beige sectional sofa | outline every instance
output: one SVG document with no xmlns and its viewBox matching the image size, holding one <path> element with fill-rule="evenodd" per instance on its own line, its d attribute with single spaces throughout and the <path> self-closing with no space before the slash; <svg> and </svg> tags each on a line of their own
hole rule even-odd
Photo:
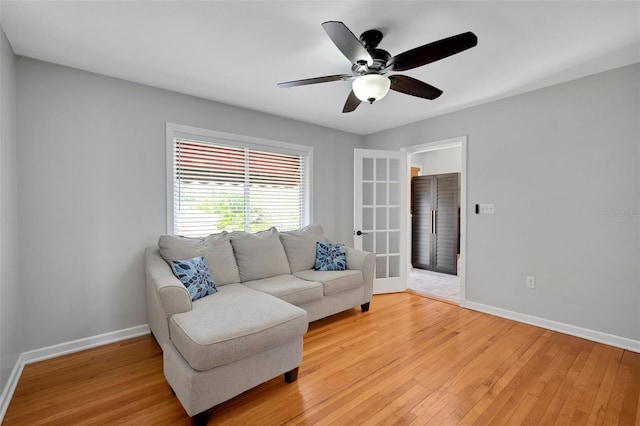
<svg viewBox="0 0 640 426">
<path fill-rule="evenodd" d="M 152 332 L 162 348 L 165 377 L 187 413 L 192 416 L 196 424 L 206 424 L 208 409 L 283 373 L 287 382 L 295 381 L 302 361 L 302 338 L 310 322 L 358 306 L 366 313 L 371 300 L 375 258 L 372 253 L 346 247 L 346 271 L 315 271 L 316 242 L 327 242 L 320 225 L 311 225 L 297 231 L 279 232 L 274 228 L 258 233 L 239 232 L 214 234 L 204 238 L 188 238 L 170 235 L 161 236 L 157 247 L 148 247 L 145 252 L 148 321 Z M 203 256 L 218 292 L 193 301 L 185 286 L 175 277 L 170 266 L 171 260 L 185 260 Z"/>
</svg>

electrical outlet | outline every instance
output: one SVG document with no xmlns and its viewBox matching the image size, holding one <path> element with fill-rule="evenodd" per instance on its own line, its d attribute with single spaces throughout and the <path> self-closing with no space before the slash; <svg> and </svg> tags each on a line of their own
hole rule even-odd
<svg viewBox="0 0 640 426">
<path fill-rule="evenodd" d="M 526 287 L 531 289 L 535 289 L 535 278 L 530 276 L 527 276 L 526 279 Z"/>
</svg>

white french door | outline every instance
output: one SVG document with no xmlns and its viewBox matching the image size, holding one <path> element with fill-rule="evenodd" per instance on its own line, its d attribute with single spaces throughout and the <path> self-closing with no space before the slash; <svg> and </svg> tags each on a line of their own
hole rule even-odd
<svg viewBox="0 0 640 426">
<path fill-rule="evenodd" d="M 355 162 L 354 191 L 354 247 L 376 254 L 376 267 L 373 290 L 374 294 L 397 292 L 405 291 L 407 287 L 406 230 L 407 204 L 407 152 L 375 150 L 354 149 Z"/>
</svg>

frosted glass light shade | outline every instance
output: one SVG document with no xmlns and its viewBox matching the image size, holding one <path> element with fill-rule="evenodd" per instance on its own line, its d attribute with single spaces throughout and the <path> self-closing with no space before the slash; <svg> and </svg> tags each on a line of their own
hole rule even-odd
<svg viewBox="0 0 640 426">
<path fill-rule="evenodd" d="M 388 77 L 377 74 L 368 74 L 357 78 L 353 81 L 352 86 L 355 95 L 362 101 L 372 103 L 383 98 L 388 93 L 391 82 Z"/>
</svg>

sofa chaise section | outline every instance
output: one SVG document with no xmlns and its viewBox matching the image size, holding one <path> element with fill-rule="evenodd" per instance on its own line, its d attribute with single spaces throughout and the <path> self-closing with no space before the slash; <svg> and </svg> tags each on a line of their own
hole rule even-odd
<svg viewBox="0 0 640 426">
<path fill-rule="evenodd" d="M 306 312 L 300 308 L 264 293 L 256 291 L 239 284 L 222 285 L 215 297 L 205 297 L 194 302 L 191 311 L 173 315 L 170 320 L 170 333 L 172 342 L 186 361 L 194 370 L 205 371 L 237 360 L 239 354 L 249 357 L 298 338 L 306 333 L 308 325 Z"/>
<path fill-rule="evenodd" d="M 172 315 L 169 324 L 171 340 L 163 345 L 164 371 L 168 382 L 188 414 L 195 418 L 195 422 L 205 423 L 208 409 L 283 373 L 287 382 L 296 381 L 297 370 L 302 361 L 302 338 L 308 327 L 307 316 L 304 310 L 267 294 L 253 290 L 240 284 L 230 284 L 221 287 L 214 297 L 205 297 L 194 302 L 191 311 Z"/>
</svg>

